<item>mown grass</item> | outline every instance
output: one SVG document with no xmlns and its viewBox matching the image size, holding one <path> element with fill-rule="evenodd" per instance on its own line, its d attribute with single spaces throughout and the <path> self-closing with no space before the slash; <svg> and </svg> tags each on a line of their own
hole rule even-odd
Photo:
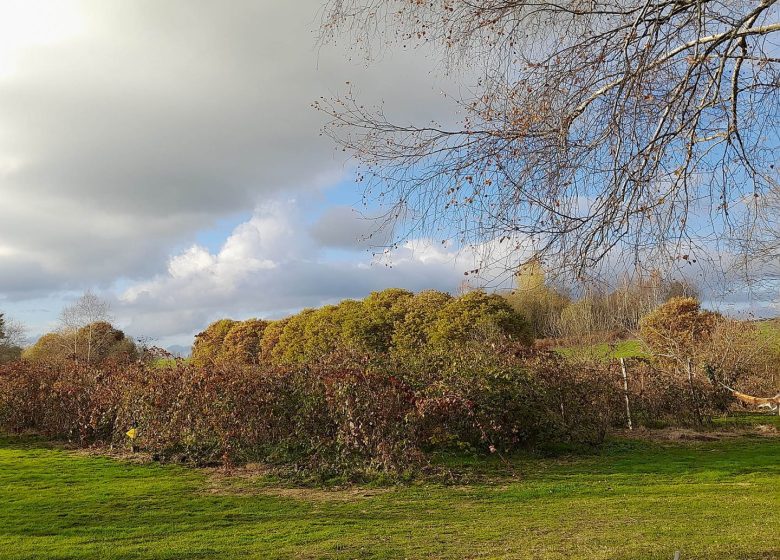
<svg viewBox="0 0 780 560">
<path fill-rule="evenodd" d="M 608 360 L 612 359 L 647 358 L 649 355 L 646 349 L 640 340 L 636 339 L 631 339 L 612 343 L 602 343 L 587 345 L 561 347 L 556 349 L 562 356 L 569 357 L 585 357 L 593 359 Z"/>
<path fill-rule="evenodd" d="M 756 323 L 759 334 L 765 338 L 776 351 L 780 352 L 780 319 L 760 321 Z"/>
<path fill-rule="evenodd" d="M 480 482 L 455 487 L 427 482 L 382 488 L 361 487 L 337 490 L 285 488 L 267 478 L 232 477 L 216 481 L 208 471 L 170 465 L 138 464 L 81 454 L 28 438 L 4 437 L 0 439 L 0 558 L 497 558 L 596 559 L 645 558 L 671 559 L 675 550 L 682 550 L 682 559 L 780 559 L 780 438 L 739 437 L 695 443 L 657 443 L 635 440 L 615 440 L 597 454 L 551 458 L 524 456 L 511 458 L 517 478 L 512 477 L 499 457 L 442 456 L 438 461 L 452 468 L 484 474 Z"/>
</svg>

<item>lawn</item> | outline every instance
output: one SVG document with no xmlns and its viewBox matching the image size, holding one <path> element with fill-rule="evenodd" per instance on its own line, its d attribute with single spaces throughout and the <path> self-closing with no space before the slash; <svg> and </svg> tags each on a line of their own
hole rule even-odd
<svg viewBox="0 0 780 560">
<path fill-rule="evenodd" d="M 642 342 L 637 339 L 627 339 L 629 340 L 618 341 L 614 343 L 602 343 L 578 346 L 558 347 L 556 351 L 566 357 L 580 356 L 581 357 L 604 360 L 638 358 L 645 358 L 649 356 Z"/>
<path fill-rule="evenodd" d="M 261 477 L 219 477 L 212 471 L 171 465 L 139 464 L 72 451 L 29 438 L 0 437 L 0 557 L 4 558 L 441 558 L 672 559 L 675 550 L 682 550 L 681 559 L 780 559 L 780 437 L 737 436 L 711 441 L 661 443 L 617 438 L 597 454 L 550 458 L 526 456 L 511 458 L 519 478 L 511 478 L 498 458 L 450 457 L 440 460 L 456 469 L 472 472 L 472 483 L 450 486 L 429 482 L 386 487 L 364 486 L 334 490 L 291 488 Z"/>
<path fill-rule="evenodd" d="M 758 321 L 757 326 L 759 333 L 778 351 L 780 351 L 780 319 L 774 319 L 772 320 Z"/>
</svg>

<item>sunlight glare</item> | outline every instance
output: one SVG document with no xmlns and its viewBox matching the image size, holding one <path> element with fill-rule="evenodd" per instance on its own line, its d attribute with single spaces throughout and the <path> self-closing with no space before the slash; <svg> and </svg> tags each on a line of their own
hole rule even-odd
<svg viewBox="0 0 780 560">
<path fill-rule="evenodd" d="M 32 49 L 54 45 L 74 37 L 81 33 L 84 28 L 85 19 L 79 2 L 67 0 L 0 0 L 0 79 L 16 73 L 19 69 L 24 55 Z"/>
</svg>

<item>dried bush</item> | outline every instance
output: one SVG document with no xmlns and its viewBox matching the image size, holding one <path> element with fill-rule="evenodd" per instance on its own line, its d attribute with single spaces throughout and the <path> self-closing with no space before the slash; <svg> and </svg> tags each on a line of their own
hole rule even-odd
<svg viewBox="0 0 780 560">
<path fill-rule="evenodd" d="M 134 426 L 138 431 L 137 445 L 161 459 L 206 464 L 264 460 L 284 463 L 304 472 L 331 476 L 372 472 L 400 472 L 423 464 L 427 449 L 465 445 L 475 449 L 507 451 L 559 440 L 599 441 L 611 417 L 600 407 L 609 391 L 594 372 L 547 354 L 534 353 L 513 342 L 492 349 L 472 341 L 448 352 L 437 351 L 403 362 L 352 352 L 334 352 L 318 363 L 295 367 L 246 366 L 217 363 L 204 367 L 179 361 L 161 365 L 107 363 L 100 367 L 23 362 L 0 367 L 0 429 L 15 431 L 31 431 L 84 444 L 129 445 L 125 432 Z"/>
</svg>

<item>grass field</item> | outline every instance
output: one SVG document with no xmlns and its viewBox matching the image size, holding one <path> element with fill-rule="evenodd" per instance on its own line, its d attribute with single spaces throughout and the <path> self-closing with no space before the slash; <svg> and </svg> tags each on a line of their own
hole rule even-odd
<svg viewBox="0 0 780 560">
<path fill-rule="evenodd" d="M 774 319 L 772 320 L 761 321 L 756 324 L 759 332 L 776 349 L 780 352 L 780 319 Z"/>
<path fill-rule="evenodd" d="M 570 346 L 557 348 L 556 351 L 562 355 L 568 357 L 578 356 L 590 358 L 607 360 L 623 358 L 647 358 L 648 354 L 644 346 L 640 340 L 636 339 L 629 339 L 622 341 L 618 341 L 614 343 L 602 343 L 578 346 Z"/>
<path fill-rule="evenodd" d="M 450 457 L 445 462 L 476 477 L 471 484 L 454 486 L 425 483 L 380 488 L 367 486 L 329 490 L 286 487 L 261 476 L 218 476 L 212 471 L 168 465 L 138 464 L 71 451 L 28 438 L 0 437 L 0 558 L 555 558 L 568 559 L 645 558 L 672 559 L 675 550 L 682 550 L 682 559 L 780 559 L 780 438 L 739 436 L 712 441 L 665 443 L 617 439 L 596 455 L 561 458 L 516 457 L 511 460 L 520 478 L 511 478 L 497 458 Z"/>
</svg>

